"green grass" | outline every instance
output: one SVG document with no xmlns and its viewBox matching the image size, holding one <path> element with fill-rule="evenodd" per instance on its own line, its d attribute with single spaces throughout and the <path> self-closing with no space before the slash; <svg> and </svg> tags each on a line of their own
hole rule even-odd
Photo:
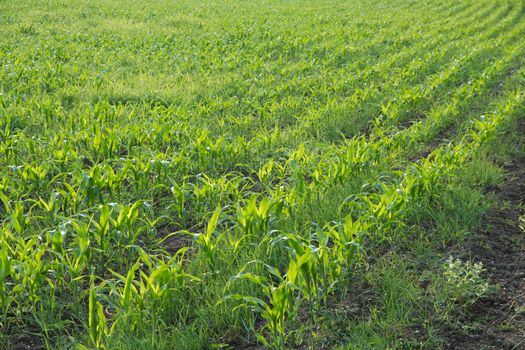
<svg viewBox="0 0 525 350">
<path fill-rule="evenodd" d="M 321 345 L 383 348 L 409 346 L 410 336 L 392 328 L 394 322 L 407 326 L 428 314 L 428 307 L 444 296 L 431 294 L 420 299 L 419 270 L 410 264 L 426 264 L 437 285 L 444 285 L 441 258 L 432 258 L 437 248 L 467 235 L 486 207 L 478 186 L 497 183 L 502 178 L 487 157 L 486 145 L 524 111 L 525 8 L 522 1 L 350 1 L 125 1 L 26 1 L 0 1 L 0 277 L 0 345 L 8 348 L 23 344 L 52 348 L 165 349 L 224 347 L 256 342 L 274 348 Z M 354 279 L 368 280 L 381 295 L 365 320 L 331 317 L 334 297 L 353 297 L 350 286 Z M 343 337 L 330 324 L 344 325 Z M 429 346 L 439 346 L 439 340 L 430 337 Z"/>
</svg>

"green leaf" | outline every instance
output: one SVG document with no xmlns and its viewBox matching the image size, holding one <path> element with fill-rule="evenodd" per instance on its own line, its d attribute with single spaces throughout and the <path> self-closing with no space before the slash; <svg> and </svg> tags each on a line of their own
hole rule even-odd
<svg viewBox="0 0 525 350">
<path fill-rule="evenodd" d="M 207 234 L 206 234 L 208 238 L 212 238 L 211 237 L 217 225 L 218 219 L 220 215 L 221 211 L 221 207 L 219 206 L 218 205 L 208 223 L 207 230 Z"/>
<path fill-rule="evenodd" d="M 21 234 L 23 230 L 25 225 L 24 214 L 23 209 L 24 209 L 22 205 L 21 204 L 17 202 L 15 206 L 15 211 L 12 213 L 11 218 L 13 227 L 17 233 Z"/>
<path fill-rule="evenodd" d="M 264 281 L 264 278 L 260 276 L 258 276 L 248 272 L 242 272 L 233 277 L 233 279 L 246 279 L 258 285 L 262 285 Z"/>
<path fill-rule="evenodd" d="M 95 346 L 97 345 L 97 329 L 98 325 L 97 312 L 95 294 L 94 280 L 94 276 L 91 274 L 91 280 L 89 292 L 88 309 L 88 322 L 90 334 L 90 337 Z"/>
</svg>

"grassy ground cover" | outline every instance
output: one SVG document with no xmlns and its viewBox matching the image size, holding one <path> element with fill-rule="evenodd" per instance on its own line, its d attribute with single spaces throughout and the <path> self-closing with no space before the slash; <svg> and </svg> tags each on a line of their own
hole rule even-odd
<svg viewBox="0 0 525 350">
<path fill-rule="evenodd" d="M 523 1 L 340 1 L 129 1 L 0 1 L 0 242 L 0 345 L 7 347 L 170 349 L 257 346 L 279 348 L 298 347 L 399 348 L 444 346 L 434 330 L 488 291 L 478 265 L 447 260 L 442 247 L 468 236 L 489 204 L 479 188 L 501 182 L 502 175 L 491 159 L 501 146 L 500 138 L 524 112 L 525 8 Z M 423 339 L 410 330 L 416 325 L 426 335 Z"/>
</svg>

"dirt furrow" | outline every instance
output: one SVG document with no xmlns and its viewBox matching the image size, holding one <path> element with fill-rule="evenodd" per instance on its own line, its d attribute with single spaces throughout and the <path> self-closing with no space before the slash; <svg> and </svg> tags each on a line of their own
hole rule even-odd
<svg viewBox="0 0 525 350">
<path fill-rule="evenodd" d="M 494 293 L 476 303 L 459 321 L 457 326 L 446 330 L 447 349 L 477 350 L 502 349 L 512 350 L 525 349 L 525 202 L 525 157 L 523 153 L 505 165 L 506 175 L 504 184 L 500 188 L 492 189 L 501 205 L 486 215 L 484 225 L 479 229 L 474 238 L 466 242 L 460 249 L 460 254 L 472 261 L 481 261 L 487 270 L 489 281 L 498 288 Z M 518 124 L 518 133 L 523 136 L 520 144 L 515 145 L 523 150 L 525 143 L 525 118 L 521 118 Z"/>
</svg>

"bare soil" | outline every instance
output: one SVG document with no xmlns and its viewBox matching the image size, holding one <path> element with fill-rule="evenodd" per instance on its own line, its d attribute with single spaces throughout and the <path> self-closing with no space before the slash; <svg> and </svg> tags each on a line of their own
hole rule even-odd
<svg viewBox="0 0 525 350">
<path fill-rule="evenodd" d="M 525 157 L 521 156 L 514 159 L 505 166 L 506 176 L 504 184 L 499 189 L 491 189 L 496 195 L 500 204 L 499 208 L 493 210 L 486 214 L 484 225 L 479 229 L 474 238 L 468 241 L 460 247 L 460 254 L 474 262 L 481 261 L 487 270 L 489 281 L 498 288 L 494 293 L 476 303 L 457 322 L 462 326 L 450 327 L 444 330 L 443 335 L 446 341 L 446 349 L 463 350 L 486 350 L 490 349 L 507 350 L 525 349 L 525 224 L 524 220 L 525 188 Z M 518 129 L 525 141 L 525 117 L 518 124 Z M 523 141 L 515 147 L 524 147 Z"/>
</svg>

